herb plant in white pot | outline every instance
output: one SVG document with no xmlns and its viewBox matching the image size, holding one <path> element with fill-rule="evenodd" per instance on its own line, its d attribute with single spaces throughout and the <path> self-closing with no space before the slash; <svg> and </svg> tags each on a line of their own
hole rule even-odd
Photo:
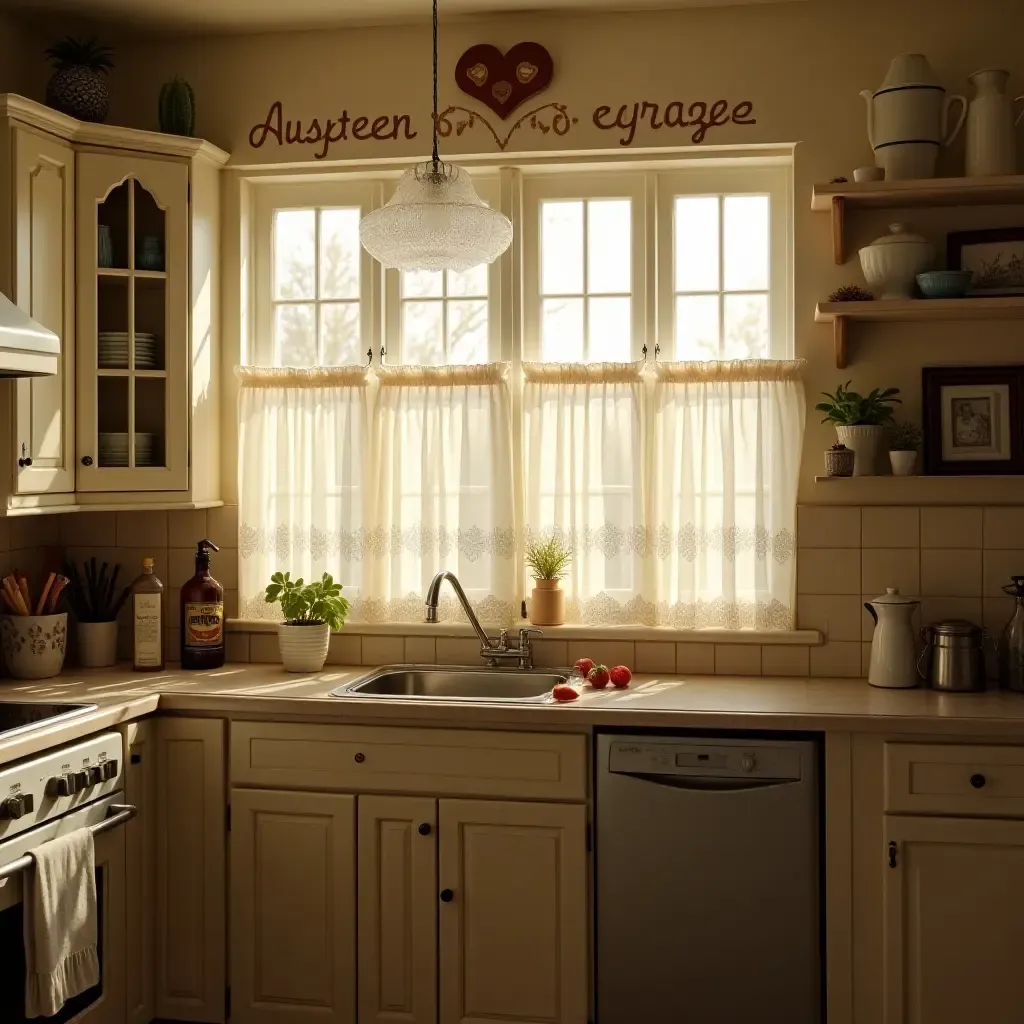
<svg viewBox="0 0 1024 1024">
<path fill-rule="evenodd" d="M 879 447 L 885 431 L 885 426 L 893 421 L 892 404 L 901 404 L 898 388 L 874 389 L 866 397 L 849 389 L 850 381 L 839 385 L 834 394 L 824 393 L 828 401 L 817 404 L 814 409 L 825 414 L 822 423 L 834 423 L 838 440 L 855 453 L 853 475 L 875 475 L 875 464 Z"/>
<path fill-rule="evenodd" d="M 530 620 L 533 624 L 547 626 L 562 625 L 565 620 L 565 595 L 561 587 L 561 580 L 572 561 L 572 551 L 555 536 L 545 541 L 530 541 L 526 547 L 525 559 L 535 583 L 531 598 Z"/>
<path fill-rule="evenodd" d="M 889 455 L 893 475 L 904 476 L 913 474 L 922 438 L 922 432 L 915 424 L 907 422 L 897 422 L 892 424 L 889 431 Z"/>
<path fill-rule="evenodd" d="M 348 601 L 341 595 L 342 587 L 326 572 L 318 582 L 305 584 L 302 578 L 292 581 L 289 573 L 278 572 L 273 574 L 265 593 L 265 600 L 269 603 L 279 602 L 286 620 L 278 625 L 279 646 L 283 667 L 290 672 L 317 672 L 322 669 L 328 653 L 331 631 L 342 629 L 349 609 Z"/>
</svg>

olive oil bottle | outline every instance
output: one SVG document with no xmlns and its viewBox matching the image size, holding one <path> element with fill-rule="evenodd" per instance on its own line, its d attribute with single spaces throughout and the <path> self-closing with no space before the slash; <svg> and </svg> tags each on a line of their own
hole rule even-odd
<svg viewBox="0 0 1024 1024">
<path fill-rule="evenodd" d="M 137 671 L 162 671 L 165 664 L 163 625 L 163 608 L 164 586 L 154 573 L 154 559 L 145 557 L 142 562 L 142 572 L 131 585 L 132 640 L 133 658 L 133 668 Z"/>
<path fill-rule="evenodd" d="M 181 620 L 181 667 L 187 670 L 219 669 L 225 662 L 223 588 L 210 574 L 210 551 L 220 551 L 211 540 L 204 539 L 198 542 L 195 558 L 195 575 L 182 586 L 180 594 Z"/>
</svg>

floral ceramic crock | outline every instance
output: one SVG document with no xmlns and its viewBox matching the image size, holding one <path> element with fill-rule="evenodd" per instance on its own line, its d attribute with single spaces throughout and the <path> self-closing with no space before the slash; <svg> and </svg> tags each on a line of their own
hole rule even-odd
<svg viewBox="0 0 1024 1024">
<path fill-rule="evenodd" d="M 5 666 L 12 677 L 19 679 L 43 679 L 58 675 L 62 668 L 65 654 L 67 631 L 67 613 L 49 615 L 30 616 L 4 616 L 0 623 L 0 639 Z"/>
</svg>

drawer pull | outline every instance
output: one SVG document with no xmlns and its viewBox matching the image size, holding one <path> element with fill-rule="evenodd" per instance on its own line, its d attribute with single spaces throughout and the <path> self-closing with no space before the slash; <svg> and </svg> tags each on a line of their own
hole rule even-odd
<svg viewBox="0 0 1024 1024">
<path fill-rule="evenodd" d="M 429 823 L 421 823 L 418 827 L 418 831 L 420 835 L 425 836 L 431 835 L 432 828 Z"/>
<path fill-rule="evenodd" d="M 450 903 L 454 898 L 454 891 L 446 888 L 441 891 L 439 895 L 440 900 L 445 903 Z"/>
<path fill-rule="evenodd" d="M 890 868 L 896 868 L 897 864 L 897 845 L 895 841 L 890 841 L 888 844 L 888 863 Z"/>
<path fill-rule="evenodd" d="M 976 789 L 981 789 L 985 787 L 987 781 L 985 775 L 980 773 L 975 773 L 970 776 L 970 785 Z"/>
<path fill-rule="evenodd" d="M 360 764 L 365 761 L 365 755 L 360 752 L 354 755 L 354 761 Z"/>
</svg>

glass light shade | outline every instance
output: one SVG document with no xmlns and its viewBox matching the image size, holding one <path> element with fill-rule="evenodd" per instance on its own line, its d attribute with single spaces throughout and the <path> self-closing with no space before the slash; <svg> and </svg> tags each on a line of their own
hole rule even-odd
<svg viewBox="0 0 1024 1024">
<path fill-rule="evenodd" d="M 360 222 L 360 239 L 364 248 L 385 267 L 403 270 L 446 270 L 464 271 L 484 263 L 491 263 L 509 247 L 512 239 L 512 224 L 505 215 L 488 207 L 478 196 L 468 174 L 449 164 L 429 161 L 408 169 L 400 179 L 394 195 L 383 207 L 366 215 Z"/>
</svg>

